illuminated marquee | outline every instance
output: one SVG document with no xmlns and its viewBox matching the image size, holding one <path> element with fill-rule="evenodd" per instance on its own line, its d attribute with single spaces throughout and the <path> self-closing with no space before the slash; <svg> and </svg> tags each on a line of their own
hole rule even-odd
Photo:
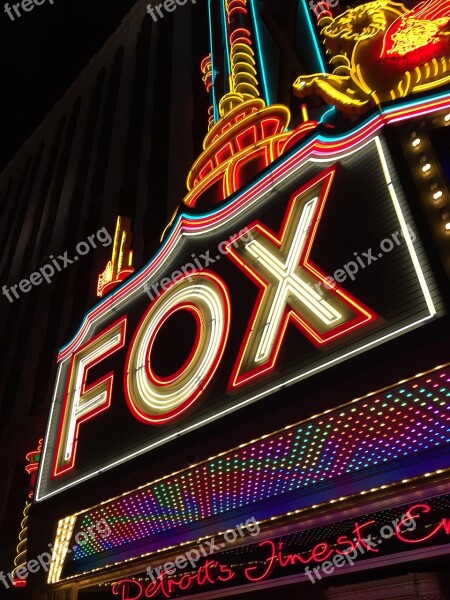
<svg viewBox="0 0 450 600">
<path fill-rule="evenodd" d="M 337 574 L 354 567 L 355 562 L 369 561 L 396 552 L 406 552 L 411 548 L 445 544 L 450 534 L 450 519 L 447 511 L 442 518 L 442 508 L 449 510 L 449 496 L 442 496 L 423 502 L 378 512 L 352 522 L 351 520 L 339 523 L 339 529 L 347 534 L 338 536 L 331 533 L 333 526 L 318 528 L 285 536 L 277 540 L 265 540 L 256 545 L 245 548 L 245 552 L 225 552 L 206 560 L 195 571 L 173 577 L 163 572 L 158 581 L 141 578 L 131 578 L 112 583 L 111 592 L 122 600 L 139 600 L 143 598 L 168 598 L 184 596 L 186 592 L 197 592 L 271 580 L 297 574 L 298 578 L 309 579 L 313 582 L 330 574 L 326 565 L 339 565 L 333 571 Z M 316 564 L 321 566 L 318 576 L 312 569 Z"/>
<path fill-rule="evenodd" d="M 307 578 L 316 566 L 340 556 L 350 557 L 339 566 L 350 568 L 357 562 L 371 561 L 367 568 L 378 567 L 389 554 L 395 554 L 398 562 L 413 561 L 418 548 L 434 548 L 433 555 L 447 554 L 450 531 L 450 496 L 438 495 L 422 500 L 397 500 L 397 504 L 377 510 L 374 500 L 365 507 L 360 502 L 345 516 L 338 504 L 348 499 L 342 498 L 327 508 L 328 523 L 319 525 L 324 513 L 324 504 L 295 511 L 298 529 L 277 538 L 267 538 L 265 530 L 269 524 L 287 516 L 281 515 L 267 519 L 259 519 L 260 537 L 248 541 L 247 546 L 229 547 L 230 540 L 224 535 L 223 551 L 215 551 L 213 556 L 204 555 L 193 570 L 171 574 L 163 572 L 158 580 L 149 578 L 148 573 L 141 573 L 142 565 L 164 565 L 167 557 L 185 554 L 196 543 L 191 530 L 189 541 L 154 551 L 144 546 L 145 553 L 134 558 L 147 560 L 136 563 L 135 578 L 115 582 L 111 575 L 113 593 L 119 595 L 133 592 L 138 598 L 138 591 L 147 590 L 148 597 L 171 596 L 198 586 L 205 591 L 204 586 L 227 587 L 223 584 L 240 585 L 288 577 Z M 65 581 L 95 573 L 99 565 L 113 567 L 130 562 L 129 554 L 123 553 L 119 562 L 109 554 L 106 564 L 90 545 L 86 548 L 75 544 L 70 552 L 66 552 L 77 530 L 74 516 L 60 521 L 49 577 L 52 583 Z M 120 520 L 115 515 L 103 517 L 111 526 L 119 531 Z M 95 540 L 92 546 L 105 545 L 108 551 L 113 547 L 115 536 L 113 540 Z M 128 526 L 138 529 L 139 521 L 134 514 Z M 84 523 L 95 523 L 90 518 L 93 514 L 82 514 Z M 233 574 L 225 580 L 220 577 L 227 569 Z M 213 538 L 219 542 L 223 535 L 223 531 Z M 205 571 L 211 572 L 211 579 L 204 578 Z M 134 506 L 143 502 L 135 497 Z"/>
<path fill-rule="evenodd" d="M 58 525 L 50 574 L 53 582 L 72 573 L 88 572 L 100 564 L 116 564 L 130 555 L 126 551 L 131 547 L 135 558 L 149 555 L 151 546 L 160 548 L 157 541 L 164 535 L 164 546 L 172 545 L 167 536 L 170 532 L 179 544 L 186 535 L 186 540 L 192 540 L 193 528 L 220 516 L 220 527 L 234 511 L 243 509 L 260 519 L 283 514 L 283 505 L 279 500 L 284 497 L 286 510 L 292 510 L 292 493 L 296 496 L 295 506 L 300 510 L 327 501 L 334 505 L 337 495 L 343 494 L 339 482 L 352 480 L 351 489 L 353 493 L 365 494 L 368 489 L 374 491 L 374 471 L 383 470 L 383 484 L 400 481 L 411 474 L 409 466 L 418 462 L 417 456 L 421 455 L 422 470 L 413 472 L 422 474 L 432 466 L 447 469 L 450 463 L 446 449 L 450 444 L 450 364 L 417 376 L 381 391 L 373 391 L 340 407 L 247 443 L 198 464 L 149 483 L 134 490 L 61 520 Z M 102 521 L 109 523 L 110 533 L 107 538 L 89 533 L 92 525 Z M 75 537 L 78 533 L 90 537 L 89 545 L 77 546 Z M 437 451 L 438 463 L 431 457 Z M 326 481 L 329 494 L 323 492 Z M 265 504 L 263 517 L 259 512 Z M 66 553 L 71 545 L 73 552 Z"/>
<path fill-rule="evenodd" d="M 130 280 L 118 287 L 88 314 L 75 338 L 59 353 L 59 367 L 36 500 L 43 499 L 111 467 L 187 433 L 266 396 L 421 325 L 439 314 L 441 305 L 430 269 L 417 234 L 411 235 L 414 224 L 384 140 L 375 132 L 382 124 L 380 117 L 336 140 L 318 135 L 287 155 L 248 188 L 213 211 L 201 214 L 197 208 L 188 208 L 176 219 L 156 257 Z M 331 275 L 370 246 L 377 251 L 375 262 L 344 282 L 329 284 Z M 183 275 L 181 267 L 203 253 L 213 258 L 205 269 Z M 169 281 L 160 296 L 150 301 L 143 288 L 165 280 Z M 384 254 L 379 252 L 381 242 L 396 233 L 402 240 Z M 217 248 L 227 248 L 224 256 L 217 254 Z M 101 430 L 102 448 L 95 442 Z M 235 235 L 245 230 L 252 238 Z"/>
</svg>

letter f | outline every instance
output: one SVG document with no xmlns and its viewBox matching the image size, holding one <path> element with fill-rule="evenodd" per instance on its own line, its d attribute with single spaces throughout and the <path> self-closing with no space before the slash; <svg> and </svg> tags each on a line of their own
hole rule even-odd
<svg viewBox="0 0 450 600">
<path fill-rule="evenodd" d="M 14 21 L 15 19 L 11 12 L 11 6 L 10 8 L 9 3 L 7 3 L 4 5 L 4 9 L 5 11 L 8 15 L 11 21 Z"/>
<path fill-rule="evenodd" d="M 79 428 L 81 423 L 108 409 L 111 403 L 111 398 L 114 374 L 110 373 L 86 388 L 86 380 L 89 369 L 121 348 L 125 342 L 126 322 L 127 318 L 125 317 L 115 323 L 73 354 L 70 361 L 67 390 L 63 409 L 60 419 L 60 426 L 53 473 L 55 477 L 60 475 L 73 468 L 76 452 L 77 441 Z"/>
</svg>

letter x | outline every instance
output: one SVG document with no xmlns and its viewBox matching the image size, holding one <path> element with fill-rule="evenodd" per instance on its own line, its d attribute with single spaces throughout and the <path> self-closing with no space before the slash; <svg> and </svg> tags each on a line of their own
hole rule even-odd
<svg viewBox="0 0 450 600">
<path fill-rule="evenodd" d="M 258 297 L 230 382 L 232 388 L 243 384 L 274 368 L 289 322 L 293 322 L 316 347 L 321 348 L 334 341 L 375 320 L 377 315 L 338 286 L 331 289 L 325 279 L 327 275 L 309 259 L 335 174 L 334 168 L 322 174 L 296 192 L 291 199 L 278 237 L 259 222 L 248 227 L 254 239 L 248 242 L 248 232 L 244 241 L 239 238 L 234 243 L 227 246 L 228 255 L 261 290 Z M 317 282 L 327 283 L 325 294 L 317 292 Z"/>
</svg>

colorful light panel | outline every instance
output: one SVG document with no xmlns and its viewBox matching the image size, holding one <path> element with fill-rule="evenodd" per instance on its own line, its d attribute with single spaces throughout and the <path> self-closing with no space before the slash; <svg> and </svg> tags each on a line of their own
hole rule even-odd
<svg viewBox="0 0 450 600">
<path fill-rule="evenodd" d="M 103 518 L 107 520 L 112 532 L 106 539 L 98 535 L 82 547 L 76 547 L 73 554 L 75 561 L 148 538 L 154 535 L 235 509 L 308 487 L 347 474 L 352 473 L 450 443 L 450 364 L 387 389 L 353 401 L 343 407 L 325 413 L 210 459 L 196 466 L 152 483 L 145 487 L 80 514 L 73 532 L 85 532 Z"/>
</svg>

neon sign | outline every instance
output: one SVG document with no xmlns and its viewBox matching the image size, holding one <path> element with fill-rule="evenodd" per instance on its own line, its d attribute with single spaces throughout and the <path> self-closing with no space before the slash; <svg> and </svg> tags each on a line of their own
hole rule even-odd
<svg viewBox="0 0 450 600">
<path fill-rule="evenodd" d="M 293 194 L 283 220 L 282 231 L 278 239 L 261 224 L 249 225 L 252 241 L 240 242 L 240 238 L 229 244 L 230 257 L 264 289 L 255 303 L 240 355 L 233 385 L 240 385 L 275 366 L 290 319 L 315 346 L 324 346 L 376 320 L 378 315 L 338 286 L 328 292 L 328 298 L 323 298 L 313 287 L 318 281 L 326 283 L 326 274 L 309 260 L 320 221 L 335 174 L 332 168 Z M 209 270 L 182 275 L 151 304 L 138 326 L 130 343 L 125 368 L 125 393 L 130 412 L 144 423 L 163 424 L 177 417 L 195 403 L 217 371 L 227 343 L 231 316 L 231 297 L 226 283 Z M 126 318 L 105 330 L 72 355 L 70 373 L 55 461 L 54 477 L 74 466 L 78 430 L 82 422 L 109 408 L 114 376 L 110 374 L 86 389 L 84 381 L 90 368 L 124 346 Z M 169 377 L 159 377 L 153 368 L 152 354 L 156 339 L 163 325 L 178 311 L 188 311 L 195 317 L 196 338 L 186 363 Z"/>
<path fill-rule="evenodd" d="M 353 522 L 351 534 L 339 536 L 336 540 L 320 539 L 310 550 L 292 553 L 287 550 L 285 541 L 264 540 L 257 545 L 261 552 L 255 565 L 232 566 L 219 557 L 215 560 L 208 560 L 194 572 L 175 577 L 169 577 L 164 571 L 156 582 L 147 583 L 136 579 L 125 579 L 112 584 L 112 595 L 120 596 L 121 600 L 138 600 L 145 598 L 163 597 L 168 599 L 194 588 L 204 588 L 208 586 L 222 586 L 239 579 L 241 583 L 253 583 L 265 581 L 277 576 L 282 576 L 285 569 L 305 569 L 308 565 L 324 563 L 337 555 L 345 557 L 353 553 L 359 548 L 366 559 L 382 554 L 384 545 L 377 543 L 373 535 L 376 530 L 377 522 L 375 518 L 362 523 Z M 392 533 L 391 543 L 403 545 L 413 545 L 434 542 L 440 534 L 450 535 L 450 518 L 444 518 L 430 527 L 429 523 L 423 523 L 424 517 L 433 512 L 429 503 L 418 503 L 408 508 L 402 516 L 395 519 L 393 527 L 389 526 Z"/>
<path fill-rule="evenodd" d="M 342 139 L 315 139 L 286 157 L 239 196 L 210 213 L 186 212 L 176 223 L 151 263 L 115 290 L 90 312 L 73 341 L 60 351 L 58 374 L 38 485 L 38 501 L 193 430 L 327 368 L 426 323 L 439 313 L 439 296 L 419 239 L 412 240 L 409 231 L 414 227 L 398 178 L 392 167 L 385 141 L 365 129 L 352 132 Z M 396 230 L 404 241 L 394 251 L 350 281 L 328 285 L 331 274 L 359 249 L 376 248 Z M 218 247 L 227 247 L 227 254 L 208 268 L 175 278 L 159 297 L 150 302 L 143 289 L 179 269 L 193 255 L 209 250 L 214 257 Z M 365 231 L 358 230 L 361 200 L 357 195 L 368 179 L 374 182 L 364 196 Z M 250 241 L 235 235 L 244 229 L 253 235 Z M 89 446 L 95 450 L 95 460 L 89 460 Z M 102 448 L 95 442 L 101 429 Z M 316 285 L 323 284 L 319 295 Z M 406 297 L 415 299 L 405 304 Z"/>
<path fill-rule="evenodd" d="M 399 527 L 396 532 L 398 539 L 406 543 L 413 544 L 417 544 L 429 541 L 436 537 L 439 534 L 443 532 L 447 535 L 450 535 L 450 518 L 445 518 L 428 533 L 424 536 L 420 537 L 402 532 Z M 431 511 L 429 504 L 417 504 L 409 509 L 406 514 L 406 519 L 414 519 L 417 523 L 425 515 Z"/>
</svg>

